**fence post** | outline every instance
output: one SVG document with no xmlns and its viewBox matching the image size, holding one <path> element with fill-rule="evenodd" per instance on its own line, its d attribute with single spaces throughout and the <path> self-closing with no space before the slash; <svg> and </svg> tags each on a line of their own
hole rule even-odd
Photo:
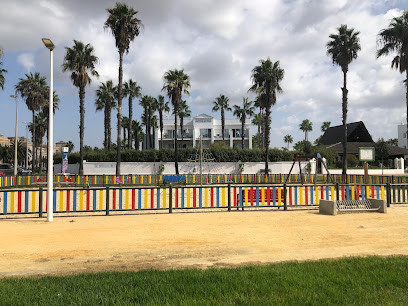
<svg viewBox="0 0 408 306">
<path fill-rule="evenodd" d="M 228 211 L 231 211 L 231 186 L 232 185 L 228 184 Z"/>
<path fill-rule="evenodd" d="M 40 187 L 39 190 L 39 216 L 41 219 L 43 212 L 43 188 Z"/>
<path fill-rule="evenodd" d="M 336 182 L 336 200 L 337 200 L 341 199 L 339 197 L 339 184 L 340 183 Z"/>
<path fill-rule="evenodd" d="M 170 183 L 169 188 L 169 213 L 172 213 L 172 203 L 173 205 L 172 200 L 172 192 L 173 194 L 172 190 L 172 186 Z"/>
<path fill-rule="evenodd" d="M 386 184 L 387 200 L 387 207 L 390 207 L 391 199 L 391 187 L 390 183 L 388 183 Z"/>
<path fill-rule="evenodd" d="M 283 188 L 284 195 L 283 199 L 284 203 L 284 210 L 287 211 L 287 199 L 286 201 L 287 187 L 285 182 L 284 186 L 284 190 Z"/>
<path fill-rule="evenodd" d="M 102 184 L 102 186 L 105 187 L 105 183 L 106 177 L 104 173 L 102 176 L 102 181 L 103 179 Z"/>
<path fill-rule="evenodd" d="M 109 187 L 110 186 L 106 187 L 106 215 L 108 216 L 110 212 L 110 189 Z"/>
</svg>

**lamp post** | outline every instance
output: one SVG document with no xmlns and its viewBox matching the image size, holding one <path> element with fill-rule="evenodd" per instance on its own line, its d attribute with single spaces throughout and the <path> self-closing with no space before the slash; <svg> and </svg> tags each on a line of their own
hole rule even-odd
<svg viewBox="0 0 408 306">
<path fill-rule="evenodd" d="M 28 123 L 30 123 L 25 121 L 23 122 L 26 126 L 26 161 L 25 166 L 27 170 L 28 168 Z"/>
<path fill-rule="evenodd" d="M 16 99 L 16 117 L 15 132 L 15 136 L 14 143 L 15 147 L 14 158 L 14 176 L 18 175 L 17 174 L 17 163 L 18 165 L 17 156 L 17 143 L 18 119 L 18 96 L 16 95 L 11 95 L 9 96 Z"/>
<path fill-rule="evenodd" d="M 55 47 L 52 41 L 48 38 L 41 38 L 44 44 L 50 51 L 50 83 L 49 106 L 49 125 L 48 132 L 49 134 L 48 151 L 47 157 L 48 161 L 47 192 L 47 221 L 49 222 L 53 221 L 53 50 Z"/>
</svg>

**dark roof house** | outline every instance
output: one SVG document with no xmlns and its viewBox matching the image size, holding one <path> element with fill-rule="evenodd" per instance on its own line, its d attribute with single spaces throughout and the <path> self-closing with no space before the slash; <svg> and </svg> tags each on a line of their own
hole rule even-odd
<svg viewBox="0 0 408 306">
<path fill-rule="evenodd" d="M 374 142 L 370 134 L 362 121 L 347 124 L 347 142 Z M 344 130 L 343 125 L 335 126 L 327 129 L 321 138 L 319 143 L 323 145 L 327 145 L 336 144 L 343 141 L 343 136 Z"/>
</svg>

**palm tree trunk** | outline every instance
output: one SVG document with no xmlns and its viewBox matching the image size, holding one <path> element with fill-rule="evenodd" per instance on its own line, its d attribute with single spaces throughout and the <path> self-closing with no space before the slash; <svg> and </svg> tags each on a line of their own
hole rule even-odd
<svg viewBox="0 0 408 306">
<path fill-rule="evenodd" d="M 270 135 L 270 126 L 271 106 L 269 94 L 267 96 L 268 104 L 266 108 L 265 107 L 265 112 L 266 116 L 264 126 L 265 124 L 265 130 L 264 132 L 265 138 L 264 142 L 266 151 L 265 154 L 265 174 L 268 174 L 269 172 L 269 167 L 268 163 L 269 157 Z"/>
<path fill-rule="evenodd" d="M 112 110 L 111 105 L 110 103 L 107 112 L 107 147 L 109 152 L 111 149 L 111 145 L 112 141 L 111 136 L 111 112 Z"/>
<path fill-rule="evenodd" d="M 104 111 L 104 149 L 107 149 L 108 147 L 108 137 L 107 122 L 107 118 L 108 114 L 107 110 L 107 106 L 105 104 Z"/>
<path fill-rule="evenodd" d="M 116 168 L 116 176 L 120 176 L 121 171 L 120 167 L 121 159 L 121 134 L 122 112 L 122 85 L 123 79 L 122 81 L 123 75 L 123 56 L 124 50 L 120 50 L 119 52 L 120 58 L 119 73 L 118 94 L 118 114 L 117 135 L 117 154 L 116 161 L 117 159 Z"/>
<path fill-rule="evenodd" d="M 343 95 L 342 99 L 342 103 L 343 123 L 343 127 L 344 131 L 343 138 L 343 167 L 342 174 L 345 175 L 347 174 L 347 95 L 348 91 L 346 87 L 347 79 L 346 80 L 347 71 L 343 71 L 344 78 L 344 82 L 342 90 Z"/>
<path fill-rule="evenodd" d="M 175 111 L 175 124 L 174 122 L 175 130 L 174 142 L 175 156 L 175 167 L 176 175 L 179 175 L 178 162 L 178 157 L 177 140 L 177 114 Z M 175 109 L 177 109 L 177 106 L 175 106 Z"/>
<path fill-rule="evenodd" d="M 123 138 L 126 143 L 126 129 L 127 128 L 123 127 Z"/>
<path fill-rule="evenodd" d="M 245 135 L 244 134 L 245 122 L 246 120 L 245 115 L 243 115 L 241 125 L 242 123 L 241 131 L 241 135 L 242 149 L 244 149 L 244 139 Z"/>
<path fill-rule="evenodd" d="M 181 132 L 182 144 L 182 148 L 183 146 L 184 139 L 183 130 L 184 123 L 183 121 L 183 117 L 180 117 L 180 126 Z"/>
<path fill-rule="evenodd" d="M 132 139 L 132 133 L 129 131 L 131 131 L 132 117 L 133 106 L 132 105 L 132 97 L 133 96 L 129 95 L 129 101 L 128 99 L 129 107 L 129 116 L 128 133 L 128 149 L 131 149 Z"/>
<path fill-rule="evenodd" d="M 406 81 L 406 105 L 407 111 L 406 115 L 407 123 L 407 134 L 405 135 L 408 135 L 408 68 L 406 71 L 406 78 L 407 76 Z"/>
<path fill-rule="evenodd" d="M 265 133 L 265 128 L 264 115 L 263 108 L 261 108 L 261 131 L 263 136 Z M 262 143 L 262 148 L 266 147 L 265 146 L 265 137 L 261 137 Z"/>
<path fill-rule="evenodd" d="M 36 167 L 36 162 L 37 156 L 36 152 L 35 131 L 36 126 L 35 125 L 35 114 L 34 110 L 32 110 L 32 114 L 33 126 L 32 134 L 33 150 L 32 166 L 32 170 L 34 174 L 34 172 Z"/>
<path fill-rule="evenodd" d="M 84 131 L 84 118 L 85 110 L 84 106 L 85 90 L 85 86 L 81 85 L 79 88 L 80 108 L 80 161 L 79 174 L 83 176 L 83 149 Z"/>
<path fill-rule="evenodd" d="M 261 118 L 260 116 L 258 123 L 257 132 L 258 130 L 258 134 L 257 141 L 258 139 L 257 143 L 258 141 L 258 146 L 260 149 L 261 143 L 261 137 L 262 139 L 260 131 L 261 125 Z"/>
<path fill-rule="evenodd" d="M 225 108 L 221 107 L 221 116 L 222 132 L 222 137 L 224 143 L 225 141 L 224 135 L 225 123 L 225 118 L 224 109 Z"/>
</svg>

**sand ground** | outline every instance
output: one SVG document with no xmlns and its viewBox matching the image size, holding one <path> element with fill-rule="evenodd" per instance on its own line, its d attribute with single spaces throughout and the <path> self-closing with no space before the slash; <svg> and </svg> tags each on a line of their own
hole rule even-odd
<svg viewBox="0 0 408 306">
<path fill-rule="evenodd" d="M 64 274 L 113 270 L 136 270 L 152 268 L 164 269 L 193 267 L 200 268 L 230 266 L 254 263 L 267 263 L 294 260 L 311 260 L 362 255 L 408 255 L 408 205 L 388 207 L 388 214 L 374 213 L 359 213 L 334 216 L 319 215 L 317 209 L 265 210 L 253 210 L 225 212 L 213 211 L 176 212 L 171 215 L 165 212 L 104 216 L 77 216 L 57 215 L 52 223 L 48 223 L 45 218 L 0 218 L 0 277 L 29 275 Z"/>
</svg>

